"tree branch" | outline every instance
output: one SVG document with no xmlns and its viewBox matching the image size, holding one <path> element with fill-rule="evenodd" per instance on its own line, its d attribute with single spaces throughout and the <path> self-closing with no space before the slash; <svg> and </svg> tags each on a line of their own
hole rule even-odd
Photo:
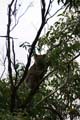
<svg viewBox="0 0 80 120">
<path fill-rule="evenodd" d="M 49 105 L 49 107 L 42 107 L 49 110 L 54 114 L 59 115 L 57 116 L 61 119 L 59 120 L 64 120 L 62 116 L 58 110 L 57 112 L 56 108 L 54 109 L 52 105 Z"/>
<path fill-rule="evenodd" d="M 2 73 L 0 77 L 0 81 L 1 80 L 4 74 L 6 68 L 5 65 L 6 59 L 6 55 L 3 63 L 4 68 Z"/>
<path fill-rule="evenodd" d="M 69 59 L 68 64 L 72 62 L 77 58 L 80 56 L 80 52 L 70 60 Z"/>
<path fill-rule="evenodd" d="M 45 17 L 46 19 L 45 14 L 46 10 L 45 5 L 46 7 L 45 0 L 41 0 L 41 5 L 42 3 L 41 9 L 42 19 L 42 23 L 44 21 L 45 23 Z"/>
<path fill-rule="evenodd" d="M 53 17 L 61 10 L 64 8 L 64 4 L 62 7 L 58 9 L 55 13 L 48 18 L 47 18 L 46 22 Z"/>
<path fill-rule="evenodd" d="M 11 13 L 12 9 L 11 8 L 14 2 L 14 0 L 12 0 L 10 4 L 8 6 L 8 18 L 7 31 L 7 39 L 6 37 L 7 43 L 7 51 L 8 65 L 8 69 L 9 77 L 11 84 L 12 87 L 13 85 L 12 74 L 11 61 L 11 54 L 10 45 L 11 47 L 10 42 L 10 33 L 11 19 Z"/>
<path fill-rule="evenodd" d="M 45 16 L 47 16 L 49 12 L 50 8 L 51 5 L 54 0 L 50 0 L 48 6 L 47 10 L 45 14 Z"/>
<path fill-rule="evenodd" d="M 15 81 L 15 86 L 17 81 L 17 76 L 18 74 L 16 68 L 16 60 L 14 47 L 14 42 L 12 38 L 12 46 L 13 58 L 13 65 L 15 72 L 16 76 Z"/>
</svg>

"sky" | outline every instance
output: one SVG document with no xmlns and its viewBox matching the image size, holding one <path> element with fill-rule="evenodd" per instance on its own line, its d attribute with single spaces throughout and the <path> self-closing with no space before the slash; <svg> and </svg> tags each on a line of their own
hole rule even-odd
<svg viewBox="0 0 80 120">
<path fill-rule="evenodd" d="M 15 28 L 11 33 L 11 36 L 16 38 L 18 39 L 14 39 L 15 47 L 16 55 L 16 59 L 17 59 L 21 62 L 25 63 L 26 65 L 26 61 L 27 55 L 25 49 L 24 49 L 18 46 L 21 44 L 26 41 L 32 43 L 36 35 L 38 29 L 40 25 L 41 21 L 40 4 L 40 0 L 39 1 L 37 0 L 31 0 L 31 3 L 30 0 L 19 0 L 21 5 L 21 8 L 20 6 L 17 16 L 18 14 L 18 17 L 22 15 L 26 9 L 27 8 L 28 8 L 26 12 L 23 17 L 22 16 L 18 24 Z M 6 35 L 7 25 L 7 12 L 8 8 L 7 10 L 8 4 L 9 4 L 11 0 L 0 0 L 0 36 L 4 36 Z M 5 57 L 6 41 L 6 39 L 1 37 L 0 38 L 0 64 L 1 68 L 0 72 L 2 72 L 3 67 L 3 63 L 2 62 Z M 45 34 L 49 28 L 50 26 L 51 25 L 56 21 L 57 17 L 55 16 L 54 18 L 50 20 L 44 29 L 42 33 L 43 34 Z M 55 13 L 55 11 L 59 9 L 59 7 L 55 1 L 54 6 L 54 7 L 51 12 L 54 13 Z M 13 21 L 14 17 L 12 20 Z"/>
</svg>

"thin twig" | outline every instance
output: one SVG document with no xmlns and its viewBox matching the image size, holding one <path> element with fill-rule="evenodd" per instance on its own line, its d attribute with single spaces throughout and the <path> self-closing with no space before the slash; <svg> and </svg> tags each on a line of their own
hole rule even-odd
<svg viewBox="0 0 80 120">
<path fill-rule="evenodd" d="M 64 8 L 64 4 L 62 7 L 58 9 L 55 13 L 48 18 L 47 18 L 46 22 L 50 20 L 48 19 L 50 19 L 55 16 L 58 12 Z"/>
<path fill-rule="evenodd" d="M 16 68 L 16 59 L 15 55 L 14 42 L 12 38 L 12 45 L 13 57 L 13 65 L 16 75 L 15 81 L 15 85 L 16 85 L 17 79 L 17 73 L 18 75 Z"/>
<path fill-rule="evenodd" d="M 51 5 L 54 0 L 52 1 L 50 0 L 48 5 L 47 12 L 46 10 L 45 16 L 47 16 L 49 12 L 50 8 Z"/>
<path fill-rule="evenodd" d="M 2 36 L 1 34 L 0 37 L 4 38 L 8 38 L 8 36 L 6 35 Z M 15 38 L 10 36 L 10 39 L 17 39 L 19 38 Z"/>
<path fill-rule="evenodd" d="M 2 73 L 0 77 L 0 81 L 1 80 L 4 74 L 6 68 L 5 65 L 6 60 L 7 56 L 7 54 L 4 60 L 4 64 L 3 62 L 4 66 L 4 68 Z"/>
<path fill-rule="evenodd" d="M 32 3 L 30 3 L 30 4 L 25 10 L 19 17 L 16 23 L 11 29 L 11 31 L 17 26 L 20 20 L 25 14 L 28 10 L 29 8 L 30 6 L 31 8 Z"/>
</svg>

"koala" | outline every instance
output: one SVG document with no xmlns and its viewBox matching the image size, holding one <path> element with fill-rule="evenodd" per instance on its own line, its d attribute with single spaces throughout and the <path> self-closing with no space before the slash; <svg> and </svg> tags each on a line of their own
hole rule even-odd
<svg viewBox="0 0 80 120">
<path fill-rule="evenodd" d="M 47 71 L 48 66 L 46 56 L 46 54 L 42 55 L 39 55 L 35 54 L 34 57 L 35 61 L 33 65 L 32 65 L 28 71 L 28 73 L 26 77 L 26 82 L 28 87 L 33 90 L 34 89 L 35 89 L 46 73 Z"/>
</svg>

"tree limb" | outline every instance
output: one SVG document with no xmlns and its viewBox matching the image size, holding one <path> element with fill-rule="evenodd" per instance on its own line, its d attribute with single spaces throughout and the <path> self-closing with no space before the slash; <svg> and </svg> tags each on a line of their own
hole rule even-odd
<svg viewBox="0 0 80 120">
<path fill-rule="evenodd" d="M 9 77 L 11 84 L 12 87 L 13 85 L 12 74 L 11 61 L 11 54 L 10 45 L 11 47 L 10 42 L 10 33 L 11 19 L 11 10 L 12 12 L 11 8 L 14 2 L 14 0 L 12 0 L 10 4 L 8 6 L 8 18 L 7 31 L 7 39 L 6 37 L 7 43 L 7 51 L 8 65 L 8 69 Z"/>
<path fill-rule="evenodd" d="M 63 6 L 65 5 L 61 6 L 61 8 L 60 8 L 52 15 L 48 18 L 47 18 L 46 22 L 53 17 L 61 10 L 65 7 Z"/>
<path fill-rule="evenodd" d="M 6 59 L 6 55 L 3 63 L 4 68 L 2 73 L 0 77 L 0 81 L 1 80 L 4 74 L 6 68 L 5 65 Z"/>
<path fill-rule="evenodd" d="M 58 110 L 57 112 L 56 108 L 54 109 L 52 105 L 49 105 L 49 107 L 42 107 L 49 110 L 54 114 L 59 115 L 57 116 L 61 119 L 59 120 L 64 120 L 62 116 Z"/>
</svg>

